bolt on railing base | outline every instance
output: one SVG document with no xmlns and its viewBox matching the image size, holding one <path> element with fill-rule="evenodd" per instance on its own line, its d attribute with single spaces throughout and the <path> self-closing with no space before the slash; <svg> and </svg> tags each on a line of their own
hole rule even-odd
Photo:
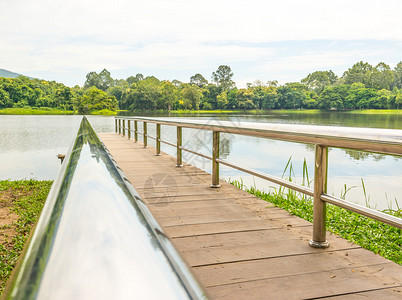
<svg viewBox="0 0 402 300">
<path fill-rule="evenodd" d="M 214 185 L 216 184 L 211 184 L 210 187 L 213 188 L 219 188 L 222 186 L 220 184 Z"/>
<path fill-rule="evenodd" d="M 182 165 L 176 165 L 176 167 L 180 168 L 184 166 Z"/>
<path fill-rule="evenodd" d="M 310 247 L 317 248 L 328 248 L 330 245 L 331 244 L 327 241 L 323 242 L 319 242 L 311 240 L 310 241 L 309 243 Z"/>
</svg>

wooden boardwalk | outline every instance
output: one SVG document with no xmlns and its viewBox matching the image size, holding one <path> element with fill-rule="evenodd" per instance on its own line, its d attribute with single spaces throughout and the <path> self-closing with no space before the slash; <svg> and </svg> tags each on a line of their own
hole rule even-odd
<svg viewBox="0 0 402 300">
<path fill-rule="evenodd" d="M 340 299 L 402 299 L 402 267 L 334 235 L 327 233 L 330 247 L 324 250 L 311 248 L 308 243 L 312 235 L 312 224 L 232 186 L 222 181 L 222 187 L 217 189 L 210 188 L 211 175 L 186 163 L 183 168 L 176 168 L 176 159 L 164 153 L 160 156 L 155 156 L 155 148 L 149 147 L 144 149 L 143 145 L 116 134 L 98 134 L 126 176 L 140 195 L 184 259 L 209 295 L 211 299 L 315 299 L 319 298 Z"/>
</svg>

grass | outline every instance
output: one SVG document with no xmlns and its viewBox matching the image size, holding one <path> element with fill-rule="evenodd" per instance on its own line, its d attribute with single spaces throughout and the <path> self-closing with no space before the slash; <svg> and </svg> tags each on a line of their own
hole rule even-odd
<svg viewBox="0 0 402 300">
<path fill-rule="evenodd" d="M 317 109 L 282 109 L 266 110 L 262 109 L 244 110 L 222 110 L 219 109 L 215 110 L 174 110 L 168 111 L 164 110 L 146 111 L 136 110 L 132 111 L 126 110 L 117 110 L 117 112 L 126 115 L 135 114 L 133 113 L 148 114 L 160 113 L 162 114 L 169 113 L 175 115 L 187 114 L 191 115 L 204 114 L 248 114 L 252 115 L 271 114 L 310 114 L 310 115 L 330 112 L 335 114 L 337 113 L 344 114 L 342 113 L 353 114 L 371 114 L 382 115 L 391 114 L 393 115 L 398 114 L 402 114 L 402 109 L 398 110 L 379 110 L 381 109 L 373 110 L 362 110 L 340 111 L 324 111 Z"/>
<path fill-rule="evenodd" d="M 376 109 L 373 109 L 369 110 L 358 110 L 346 111 L 346 113 L 351 114 L 368 114 L 368 115 L 372 114 L 379 115 L 379 114 L 384 115 L 390 114 L 395 115 L 395 114 L 402 115 L 402 109 L 396 110 L 398 109 L 390 110 L 381 109 L 375 110 Z"/>
<path fill-rule="evenodd" d="M 327 212 L 326 224 L 327 230 L 360 246 L 399 264 L 402 265 L 402 230 L 331 204 L 327 203 L 326 208 Z M 286 210 L 292 214 L 313 223 L 313 202 L 312 198 L 295 191 L 281 187 L 270 192 L 264 192 L 259 190 L 255 187 L 246 187 L 242 181 L 229 180 L 229 183 L 279 207 Z M 294 172 L 290 158 L 281 177 L 294 182 Z M 306 161 L 304 160 L 302 185 L 306 186 L 310 186 L 312 182 L 309 178 Z M 395 199 L 397 205 L 397 209 L 387 209 L 382 212 L 401 218 L 402 216 L 402 210 Z M 347 193 L 353 187 L 348 188 L 345 185 L 340 197 L 344 199 Z M 366 204 L 369 205 L 369 197 L 366 193 L 363 179 L 362 182 Z"/>
<path fill-rule="evenodd" d="M 0 209 L 7 211 L 7 215 L 10 211 L 12 215 L 8 215 L 8 221 L 0 227 L 0 294 L 4 291 L 4 287 L 12 272 L 23 249 L 24 245 L 27 240 L 32 228 L 36 222 L 38 218 L 51 186 L 52 181 L 22 180 L 15 181 L 5 180 L 0 182 Z"/>
<path fill-rule="evenodd" d="M 50 108 L 39 108 L 26 107 L 22 108 L 10 108 L 0 109 L 0 115 L 71 115 L 75 113 L 72 111 L 66 111 L 58 109 Z"/>
<path fill-rule="evenodd" d="M 58 109 L 45 107 L 41 108 L 29 107 L 26 107 L 22 108 L 10 108 L 0 109 L 0 115 L 73 115 L 78 113 L 75 111 Z M 117 115 L 118 111 L 113 111 L 106 109 L 102 109 L 104 110 L 93 111 L 89 114 L 94 115 Z"/>
<path fill-rule="evenodd" d="M 100 110 L 91 112 L 91 115 L 117 115 L 118 112 L 117 111 L 113 111 L 108 109 L 104 109 Z"/>
<path fill-rule="evenodd" d="M 170 111 L 170 113 L 175 114 L 217 114 L 227 114 L 242 113 L 246 112 L 248 113 L 252 113 L 252 111 L 238 110 L 222 110 L 216 109 L 218 110 L 178 110 Z"/>
</svg>

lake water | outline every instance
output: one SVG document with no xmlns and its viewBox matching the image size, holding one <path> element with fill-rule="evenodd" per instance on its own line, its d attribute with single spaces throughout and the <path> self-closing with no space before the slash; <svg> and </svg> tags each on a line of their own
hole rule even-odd
<svg viewBox="0 0 402 300">
<path fill-rule="evenodd" d="M 0 116 L 0 179 L 20 179 L 24 178 L 55 179 L 60 169 L 60 161 L 56 158 L 57 154 L 65 154 L 73 142 L 81 120 L 82 116 Z M 362 204 L 368 202 L 371 207 L 379 209 L 397 208 L 396 200 L 402 207 L 402 158 L 398 157 L 338 149 L 329 149 L 328 193 L 339 197 L 345 187 L 351 188 L 346 195 L 347 200 Z M 233 162 L 270 174 L 281 177 L 290 157 L 294 173 L 292 177 L 301 184 L 303 163 L 306 159 L 311 181 L 313 174 L 314 147 L 310 145 L 269 140 L 236 135 L 221 134 L 221 157 Z M 258 115 L 200 115 L 182 116 L 186 118 L 219 119 L 231 121 L 235 124 L 239 121 L 281 123 L 381 128 L 402 129 L 402 115 L 395 114 L 379 115 L 369 115 L 334 113 L 304 114 L 275 114 Z M 211 155 L 212 133 L 183 128 L 183 146 L 205 154 Z M 242 180 L 246 186 L 256 185 L 258 189 L 269 190 L 274 185 L 249 175 L 221 165 L 221 178 Z M 114 132 L 114 118 L 106 116 L 87 116 L 96 132 Z M 189 153 L 183 152 L 183 160 L 211 172 L 211 162 Z M 175 143 L 176 131 L 174 127 L 162 126 L 162 139 Z M 162 144 L 162 151 L 175 155 L 175 148 Z M 150 135 L 155 135 L 155 125 L 149 124 L 148 131 Z M 364 195 L 362 179 L 366 189 L 366 198 Z M 148 140 L 149 145 L 154 145 L 154 140 Z"/>
</svg>

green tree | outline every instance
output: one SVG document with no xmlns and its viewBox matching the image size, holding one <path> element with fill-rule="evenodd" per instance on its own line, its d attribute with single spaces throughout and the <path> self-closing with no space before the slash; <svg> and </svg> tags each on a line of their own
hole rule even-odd
<svg viewBox="0 0 402 300">
<path fill-rule="evenodd" d="M 253 101 L 252 100 L 254 96 L 253 91 L 249 89 L 239 89 L 238 91 L 237 89 L 236 99 L 238 104 L 238 108 L 246 110 L 255 108 L 255 105 Z"/>
<path fill-rule="evenodd" d="M 276 89 L 279 96 L 278 101 L 278 108 L 289 109 L 298 109 L 303 108 L 304 104 L 307 99 L 306 93 L 308 92 L 308 88 L 306 85 L 299 83 L 288 83 Z"/>
<path fill-rule="evenodd" d="M 377 94 L 374 106 L 374 107 L 372 105 L 372 108 L 381 108 L 381 109 L 392 108 L 389 106 L 391 95 L 391 91 L 384 89 L 380 90 L 375 93 Z M 377 107 L 375 107 L 376 104 Z"/>
<path fill-rule="evenodd" d="M 117 79 L 114 81 L 114 85 L 113 86 L 121 87 L 126 88 L 130 87 L 129 86 L 128 82 L 126 80 L 122 79 Z"/>
<path fill-rule="evenodd" d="M 279 85 L 277 80 L 273 80 L 271 81 L 267 81 L 267 86 L 270 87 L 278 87 Z"/>
<path fill-rule="evenodd" d="M 367 87 L 371 86 L 370 85 L 370 73 L 374 70 L 373 66 L 366 62 L 360 61 L 343 73 L 344 82 L 345 84 L 362 83 Z"/>
<path fill-rule="evenodd" d="M 198 110 L 201 102 L 201 98 L 202 94 L 201 90 L 195 85 L 185 84 L 181 92 L 182 95 L 184 100 L 184 104 L 186 109 L 193 109 Z"/>
<path fill-rule="evenodd" d="M 328 71 L 317 71 L 310 74 L 305 78 L 301 80 L 301 84 L 302 83 L 306 85 L 311 89 L 313 90 L 318 94 L 319 94 L 327 87 L 333 85 L 337 82 L 338 78 L 331 69 Z"/>
<path fill-rule="evenodd" d="M 77 111 L 82 114 L 86 114 L 91 112 L 106 109 L 113 111 L 117 109 L 118 105 L 116 98 L 107 94 L 107 93 L 95 87 L 90 87 L 84 94 L 78 104 Z"/>
<path fill-rule="evenodd" d="M 127 101 L 126 105 L 129 106 L 129 110 L 153 110 L 157 109 L 158 100 L 161 96 L 161 91 L 160 82 L 157 78 L 153 77 L 147 77 L 146 79 L 142 80 L 137 83 L 135 88 L 132 88 L 127 96 Z"/>
<path fill-rule="evenodd" d="M 159 109 L 169 110 L 169 111 L 173 109 L 174 105 L 177 101 L 179 98 L 179 92 L 177 88 L 169 81 L 164 81 L 162 84 L 161 92 L 160 103 L 158 106 Z"/>
<path fill-rule="evenodd" d="M 222 91 L 226 91 L 235 86 L 235 84 L 233 80 L 232 82 L 233 73 L 230 67 L 226 65 L 220 65 L 217 70 L 217 71 L 212 73 L 212 79 L 216 84 L 216 85 L 222 89 Z"/>
<path fill-rule="evenodd" d="M 238 108 L 238 103 L 236 98 L 237 90 L 236 88 L 232 88 L 234 89 L 230 89 L 227 93 L 227 97 L 228 103 L 226 107 L 229 109 L 234 109 Z"/>
<path fill-rule="evenodd" d="M 219 109 L 223 109 L 227 107 L 225 106 L 227 106 L 229 102 L 228 101 L 228 97 L 227 92 L 223 92 L 217 96 L 217 108 Z"/>
<path fill-rule="evenodd" d="M 393 89 L 394 88 L 402 89 L 402 61 L 400 61 L 396 66 L 394 69 L 393 74 L 394 72 L 394 81 L 392 85 Z"/>
<path fill-rule="evenodd" d="M 8 92 L 4 90 L 0 87 L 0 108 L 7 108 L 12 106 L 12 101 L 11 103 L 10 98 Z"/>
<path fill-rule="evenodd" d="M 94 86 L 95 87 L 102 90 L 103 91 L 107 91 L 108 88 L 114 85 L 114 79 L 111 77 L 110 72 L 105 69 L 103 69 L 99 74 L 95 72 L 89 72 L 86 76 L 86 80 L 84 84 L 84 88 L 87 89 Z"/>
<path fill-rule="evenodd" d="M 379 90 L 384 89 L 391 90 L 392 86 L 394 82 L 394 73 L 391 69 L 390 66 L 382 62 L 370 71 L 368 72 L 369 80 L 369 84 L 366 86 L 369 88 L 373 88 Z"/>
<path fill-rule="evenodd" d="M 116 85 L 114 86 L 109 88 L 107 91 L 108 94 L 115 97 L 120 105 L 121 101 L 122 102 L 124 94 L 127 89 L 127 87 L 120 85 Z"/>
<path fill-rule="evenodd" d="M 265 84 L 259 80 L 255 80 L 252 84 L 247 84 L 249 90 L 251 90 L 253 94 L 253 96 L 252 100 L 255 108 L 260 109 L 262 108 L 264 100 L 267 95 L 266 90 L 267 92 L 267 88 Z"/>
<path fill-rule="evenodd" d="M 210 83 L 203 89 L 202 90 L 203 95 L 202 100 L 203 109 L 216 109 L 217 107 L 217 96 L 222 92 L 220 88 L 215 85 Z"/>
<path fill-rule="evenodd" d="M 137 83 L 142 80 L 144 79 L 144 77 L 141 73 L 137 73 L 135 77 L 133 76 L 128 77 L 126 80 L 129 85 L 134 84 L 132 83 Z"/>
<path fill-rule="evenodd" d="M 86 80 L 84 84 L 84 89 L 86 89 L 94 86 L 98 88 L 100 85 L 100 80 L 99 75 L 95 72 L 89 72 L 86 76 Z"/>
<path fill-rule="evenodd" d="M 351 105 L 353 104 L 353 109 L 363 109 L 376 108 L 380 108 L 380 103 L 379 105 L 377 91 L 371 88 L 367 88 L 357 85 L 352 85 L 349 90 L 349 94 L 347 98 L 347 102 Z"/>
<path fill-rule="evenodd" d="M 331 86 L 326 88 L 320 95 L 318 99 L 318 107 L 323 110 L 331 110 L 329 109 L 343 110 L 345 107 L 345 103 L 347 98 L 349 94 L 349 86 L 345 85 L 340 85 L 342 86 Z"/>
<path fill-rule="evenodd" d="M 190 84 L 194 84 L 198 86 L 199 87 L 203 87 L 207 85 L 208 85 L 208 81 L 200 74 L 198 73 L 193 76 L 190 77 Z"/>
<path fill-rule="evenodd" d="M 279 95 L 278 94 L 276 88 L 275 88 L 271 86 L 265 90 L 265 93 L 262 104 L 262 109 L 268 109 L 270 110 L 275 108 L 278 104 Z"/>
<path fill-rule="evenodd" d="M 395 98 L 396 108 L 397 109 L 401 109 L 402 107 L 402 94 L 401 92 L 397 94 Z"/>
<path fill-rule="evenodd" d="M 100 89 L 106 92 L 108 88 L 113 86 L 114 84 L 114 80 L 111 76 L 110 72 L 105 69 L 103 69 L 99 74 L 99 86 L 96 86 Z"/>
<path fill-rule="evenodd" d="M 53 104 L 54 102 L 55 107 L 63 108 L 64 109 L 71 108 L 72 104 L 72 100 L 73 96 L 70 88 L 64 86 L 60 88 L 55 90 L 54 100 Z"/>
</svg>

